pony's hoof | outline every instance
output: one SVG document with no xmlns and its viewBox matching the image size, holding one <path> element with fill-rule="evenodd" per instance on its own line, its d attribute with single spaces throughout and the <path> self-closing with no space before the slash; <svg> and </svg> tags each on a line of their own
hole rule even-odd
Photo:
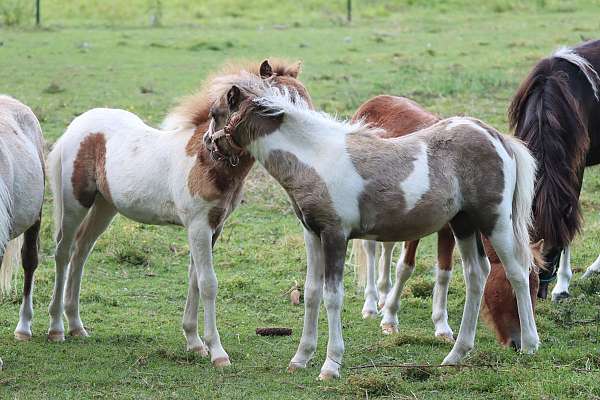
<svg viewBox="0 0 600 400">
<path fill-rule="evenodd" d="M 227 367 L 231 365 L 231 363 L 228 357 L 221 357 L 213 360 L 212 361 L 213 366 L 216 368 L 222 368 Z"/>
<path fill-rule="evenodd" d="M 88 337 L 89 335 L 85 328 L 78 328 L 69 331 L 69 336 L 76 337 Z"/>
<path fill-rule="evenodd" d="M 398 333 L 399 331 L 398 325 L 390 323 L 385 323 L 381 325 L 382 333 L 386 335 L 389 335 Z"/>
<path fill-rule="evenodd" d="M 450 366 L 455 365 L 459 365 L 462 358 L 462 357 L 459 356 L 451 353 L 443 360 L 442 365 L 448 365 Z"/>
<path fill-rule="evenodd" d="M 323 370 L 325 371 L 321 371 L 318 377 L 318 380 L 322 381 L 326 381 L 339 378 L 340 377 L 339 372 L 328 370 Z"/>
<path fill-rule="evenodd" d="M 378 307 L 380 310 L 384 308 L 385 304 L 385 301 L 381 301 L 378 303 Z"/>
<path fill-rule="evenodd" d="M 436 338 L 440 339 L 440 340 L 448 343 L 453 344 L 455 343 L 455 339 L 452 332 L 443 332 L 441 333 L 437 333 L 435 334 Z"/>
<path fill-rule="evenodd" d="M 32 338 L 32 334 L 28 332 L 15 331 L 14 334 L 16 340 L 19 341 L 27 341 L 31 339 Z"/>
<path fill-rule="evenodd" d="M 377 312 L 372 310 L 364 310 L 363 312 L 362 310 L 362 315 L 363 319 L 372 319 L 377 317 Z"/>
<path fill-rule="evenodd" d="M 195 346 L 197 347 L 188 348 L 188 351 L 196 353 L 203 357 L 207 357 L 209 354 L 208 348 L 205 346 Z"/>
<path fill-rule="evenodd" d="M 52 331 L 52 330 L 48 332 L 48 337 L 47 337 L 49 342 L 61 342 L 65 340 L 65 338 L 64 331 Z"/>
<path fill-rule="evenodd" d="M 293 362 L 290 362 L 288 366 L 287 371 L 289 373 L 293 373 L 300 369 L 305 369 L 307 365 Z"/>
<path fill-rule="evenodd" d="M 557 303 L 561 301 L 570 297 L 570 294 L 567 292 L 566 291 L 558 293 L 554 294 L 553 292 L 552 297 L 552 301 L 555 303 Z"/>
<path fill-rule="evenodd" d="M 522 344 L 520 351 L 521 353 L 531 355 L 536 353 L 539 347 L 540 342 L 539 341 L 529 344 Z"/>
</svg>

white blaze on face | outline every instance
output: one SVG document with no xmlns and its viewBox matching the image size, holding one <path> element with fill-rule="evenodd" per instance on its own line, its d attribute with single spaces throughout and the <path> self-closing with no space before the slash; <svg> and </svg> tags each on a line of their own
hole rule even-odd
<svg viewBox="0 0 600 400">
<path fill-rule="evenodd" d="M 429 191 L 430 187 L 429 172 L 427 146 L 425 143 L 420 143 L 419 150 L 415 155 L 416 159 L 413 163 L 413 170 L 405 180 L 400 183 L 400 187 L 403 193 L 405 201 L 406 209 L 405 211 L 408 212 L 414 208 L 423 195 Z"/>
</svg>

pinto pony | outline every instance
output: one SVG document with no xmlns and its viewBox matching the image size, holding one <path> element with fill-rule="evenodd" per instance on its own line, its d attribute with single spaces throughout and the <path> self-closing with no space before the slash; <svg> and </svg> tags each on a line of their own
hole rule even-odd
<svg viewBox="0 0 600 400">
<path fill-rule="evenodd" d="M 571 276 L 569 245 L 573 238 L 580 231 L 582 218 L 579 200 L 585 166 L 600 164 L 600 54 L 600 41 L 591 41 L 574 48 L 561 48 L 551 56 L 538 62 L 528 76 L 521 84 L 509 107 L 509 122 L 517 137 L 523 140 L 539 164 L 533 205 L 534 225 L 534 240 L 544 239 L 544 255 L 548 270 L 541 273 L 538 296 L 546 299 L 548 285 L 558 271 L 558 281 L 552 292 L 553 301 L 569 296 L 568 288 Z M 600 257 L 588 268 L 584 277 L 600 271 Z"/>
<path fill-rule="evenodd" d="M 480 121 L 469 118 L 451 118 L 402 138 L 384 139 L 377 137 L 379 130 L 364 125 L 341 122 L 323 113 L 314 111 L 292 91 L 275 87 L 250 75 L 245 85 L 233 85 L 211 113 L 214 117 L 204 139 L 211 152 L 233 156 L 249 153 L 278 181 L 288 194 L 298 217 L 304 226 L 308 265 L 305 287 L 305 308 L 304 327 L 298 351 L 290 362 L 289 369 L 305 368 L 316 350 L 319 304 L 324 297 L 329 329 L 327 356 L 319 376 L 322 380 L 339 376 L 344 350 L 341 315 L 344 290 L 342 279 L 348 240 L 358 238 L 388 242 L 414 240 L 440 230 L 445 224 L 450 223 L 462 255 L 467 292 L 460 332 L 452 350 L 444 360 L 444 364 L 457 364 L 473 346 L 477 322 L 484 286 L 490 267 L 480 237 L 480 232 L 489 237 L 506 269 L 517 299 L 520 318 L 522 352 L 534 353 L 539 344 L 529 291 L 528 273 L 533 261 L 528 244 L 535 169 L 535 161 L 520 142 L 498 132 Z"/>
<path fill-rule="evenodd" d="M 44 189 L 43 135 L 39 122 L 29 107 L 8 96 L 0 96 L 0 267 L 0 281 L 2 291 L 9 291 L 12 280 L 12 275 L 18 263 L 22 262 L 24 273 L 23 299 L 20 309 L 19 321 L 14 334 L 17 340 L 29 340 L 32 336 L 31 326 L 33 315 L 32 293 L 34 281 L 34 273 L 38 265 L 38 256 L 39 236 Z M 0 369 L 3 364 L 0 359 Z"/>
<path fill-rule="evenodd" d="M 419 240 L 405 242 L 400 260 L 397 265 L 395 285 L 391 289 L 390 268 L 394 242 L 382 243 L 382 251 L 379 263 L 379 276 L 375 287 L 375 264 L 376 242 L 365 240 L 353 240 L 353 251 L 356 255 L 358 280 L 360 284 L 365 283 L 365 301 L 362 312 L 364 318 L 377 315 L 377 297 L 383 314 L 381 325 L 383 332 L 387 334 L 398 332 L 398 320 L 397 313 L 400 306 L 400 297 L 405 283 L 414 270 L 416 252 Z M 439 118 L 411 100 L 403 97 L 380 95 L 362 104 L 351 120 L 367 122 L 370 126 L 385 129 L 379 133 L 384 138 L 401 137 L 438 122 Z M 519 318 L 516 300 L 503 268 L 488 239 L 482 238 L 486 252 L 491 264 L 491 272 L 485 287 L 483 304 L 485 320 L 495 332 L 503 345 L 518 344 L 520 340 Z M 450 226 L 446 225 L 438 232 L 436 278 L 433 294 L 432 318 L 435 328 L 435 336 L 454 342 L 453 332 L 448 323 L 447 302 L 448 289 L 452 271 L 452 256 L 455 243 Z M 533 287 L 537 293 L 538 284 L 537 267 L 530 270 L 530 291 Z M 532 246 L 536 266 L 540 268 L 540 243 Z M 535 306 L 535 293 L 531 302 Z"/>
<path fill-rule="evenodd" d="M 56 279 L 50 310 L 49 340 L 64 341 L 63 309 L 68 320 L 70 336 L 87 336 L 79 311 L 79 293 L 84 264 L 96 241 L 117 213 L 142 223 L 181 225 L 187 230 L 190 248 L 189 285 L 183 320 L 183 328 L 188 350 L 211 356 L 214 366 L 230 365 L 229 356 L 222 347 L 216 324 L 215 302 L 217 291 L 217 281 L 212 262 L 212 249 L 226 219 L 240 202 L 244 180 L 255 160 L 248 154 L 235 159 L 209 154 L 202 140 L 209 123 L 209 110 L 233 84 L 241 84 L 251 72 L 258 79 L 268 79 L 271 85 L 289 87 L 302 95 L 305 102 L 311 103 L 307 92 L 298 80 L 299 64 L 265 61 L 260 65 L 228 67 L 208 80 L 203 90 L 185 100 L 169 114 L 161 131 L 148 126 L 137 116 L 127 111 L 114 109 L 93 109 L 74 119 L 49 155 L 51 184 L 55 199 L 56 249 Z M 198 334 L 198 315 L 199 297 L 204 301 L 204 342 Z"/>
</svg>

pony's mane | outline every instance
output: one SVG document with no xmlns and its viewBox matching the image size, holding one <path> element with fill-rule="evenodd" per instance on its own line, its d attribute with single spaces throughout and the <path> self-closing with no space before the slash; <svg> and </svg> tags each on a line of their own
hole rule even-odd
<svg viewBox="0 0 600 400">
<path fill-rule="evenodd" d="M 330 127 L 335 129 L 327 130 L 323 133 L 338 131 L 342 131 L 348 134 L 365 134 L 376 135 L 381 133 L 382 129 L 370 126 L 361 119 L 357 121 L 342 120 L 335 115 L 331 115 L 321 111 L 317 111 L 311 108 L 310 104 L 294 90 L 291 90 L 286 87 L 276 87 L 264 82 L 256 86 L 260 88 L 257 97 L 253 99 L 253 103 L 258 106 L 258 112 L 264 116 L 273 116 L 284 115 L 289 119 L 317 125 Z"/>
<path fill-rule="evenodd" d="M 208 76 L 204 81 L 199 91 L 182 99 L 169 113 L 161 125 L 162 129 L 191 128 L 199 126 L 207 121 L 211 105 L 225 93 L 234 84 L 238 84 L 243 73 L 259 76 L 260 72 L 260 63 L 247 61 L 231 62 L 225 64 L 217 71 Z M 280 59 L 268 59 L 274 74 L 279 75 L 290 76 L 296 78 L 300 72 L 301 65 L 300 62 L 291 62 Z"/>
<path fill-rule="evenodd" d="M 599 95 L 598 91 L 600 86 L 600 77 L 593 67 L 590 62 L 583 57 L 576 53 L 572 48 L 566 47 L 561 47 L 553 53 L 552 57 L 559 58 L 563 59 L 577 66 L 583 73 L 590 84 L 592 88 L 595 97 L 597 101 L 600 101 Z"/>
</svg>

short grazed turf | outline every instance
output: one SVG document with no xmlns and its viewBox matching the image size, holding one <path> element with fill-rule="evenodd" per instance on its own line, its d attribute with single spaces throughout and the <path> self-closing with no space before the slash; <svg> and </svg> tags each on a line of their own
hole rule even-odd
<svg viewBox="0 0 600 400">
<path fill-rule="evenodd" d="M 319 349 L 309 368 L 291 375 L 284 371 L 297 346 L 302 326 L 303 307 L 292 306 L 285 293 L 296 282 L 304 281 L 305 259 L 301 229 L 281 188 L 257 166 L 248 181 L 245 201 L 228 221 L 215 250 L 215 265 L 220 285 L 217 303 L 220 337 L 234 364 L 225 370 L 214 370 L 207 359 L 187 353 L 180 325 L 187 287 L 187 244 L 182 229 L 139 225 L 119 216 L 98 242 L 87 264 L 82 289 L 81 314 L 92 336 L 49 345 L 45 337 L 54 272 L 50 193 L 46 198 L 43 227 L 42 262 L 36 275 L 34 339 L 22 344 L 11 337 L 18 317 L 21 277 L 16 292 L 2 299 L 0 310 L 0 353 L 6 368 L 0 375 L 0 397 L 21 399 L 154 398 L 246 399 L 385 398 L 600 398 L 600 280 L 580 282 L 581 273 L 598 255 L 600 248 L 600 168 L 587 170 L 582 197 L 586 225 L 571 250 L 575 272 L 572 298 L 558 305 L 540 301 L 536 318 L 543 346 L 535 356 L 524 356 L 499 347 L 487 327 L 479 326 L 475 349 L 464 363 L 487 367 L 456 369 L 350 369 L 357 365 L 387 363 L 439 364 L 451 346 L 435 339 L 430 319 L 431 299 L 422 289 L 433 282 L 432 268 L 435 258 L 432 238 L 425 239 L 419 250 L 417 272 L 407 286 L 400 313 L 400 335 L 382 337 L 376 320 L 361 320 L 362 293 L 354 288 L 352 268 L 346 270 L 346 294 L 343 315 L 346 350 L 341 380 L 323 383 L 315 380 L 324 357 L 327 334 L 324 309 L 320 318 Z M 120 107 L 136 113 L 148 123 L 157 125 L 177 98 L 195 90 L 206 75 L 227 60 L 244 58 L 259 61 L 272 55 L 304 60 L 303 80 L 319 109 L 346 117 L 371 96 L 384 93 L 408 96 L 442 116 L 471 115 L 507 131 L 506 110 L 511 97 L 534 63 L 558 47 L 592 37 L 599 31 L 598 1 L 493 1 L 474 7 L 466 1 L 354 1 L 354 22 L 344 23 L 345 1 L 207 1 L 197 5 L 178 0 L 117 2 L 42 0 L 44 29 L 35 29 L 23 20 L 21 26 L 0 28 L 0 92 L 10 94 L 30 105 L 38 115 L 49 145 L 57 139 L 73 117 L 92 107 Z M 457 333 L 464 300 L 464 287 L 457 255 L 455 277 L 450 289 L 449 309 L 451 326 Z M 293 328 L 292 337 L 266 338 L 254 335 L 258 326 L 285 326 Z M 159 2 L 162 6 L 160 27 L 149 27 Z M 0 10 L 16 1 L 0 1 Z"/>
</svg>

